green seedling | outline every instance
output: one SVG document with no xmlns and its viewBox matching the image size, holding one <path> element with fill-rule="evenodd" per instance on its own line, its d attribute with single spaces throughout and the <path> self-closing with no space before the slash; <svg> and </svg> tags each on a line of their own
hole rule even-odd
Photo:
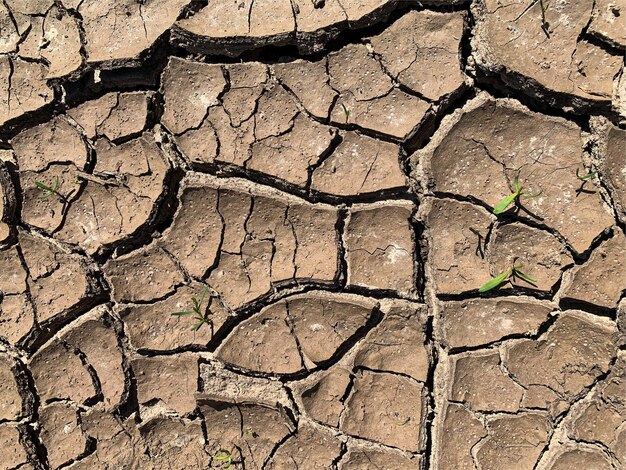
<svg viewBox="0 0 626 470">
<path fill-rule="evenodd" d="M 508 196 L 502 200 L 497 204 L 493 210 L 493 213 L 497 215 L 503 213 L 512 203 L 520 198 L 531 199 L 539 196 L 542 192 L 535 194 L 529 194 L 524 192 L 524 186 L 520 186 L 519 181 L 519 175 L 517 175 L 514 180 L 513 187 L 513 193 Z"/>
<path fill-rule="evenodd" d="M 550 38 L 549 28 L 549 24 L 546 19 L 546 12 L 548 11 L 549 5 L 549 1 L 544 4 L 544 0 L 539 0 L 540 4 L 541 11 L 542 25 L 542 29 L 548 38 Z"/>
<path fill-rule="evenodd" d="M 67 198 L 59 191 L 61 187 L 62 183 L 58 175 L 55 180 L 51 186 L 45 184 L 39 181 L 35 181 L 36 187 L 42 191 L 41 199 L 46 200 L 50 198 L 51 196 L 56 195 L 61 201 L 65 203 L 67 202 Z"/>
<path fill-rule="evenodd" d="M 592 171 L 582 175 L 577 167 L 576 171 L 576 175 L 577 179 L 581 182 L 580 187 L 576 190 L 576 194 L 577 198 L 581 193 L 593 194 L 594 191 L 585 190 L 585 186 L 588 181 L 597 176 L 598 172 L 596 171 Z"/>
<path fill-rule="evenodd" d="M 350 114 L 350 111 L 342 102 L 341 105 L 343 109 L 345 115 L 346 123 L 348 122 Z"/>
<path fill-rule="evenodd" d="M 199 300 L 194 296 L 191 297 L 192 305 L 191 310 L 185 311 L 175 312 L 170 315 L 180 317 L 188 315 L 194 315 L 194 319 L 197 321 L 191 329 L 196 332 L 202 325 L 206 323 L 206 320 L 202 312 L 202 305 L 204 301 L 207 291 L 208 293 L 208 288 L 206 285 L 201 296 Z"/>
<path fill-rule="evenodd" d="M 588 172 L 587 174 L 583 175 L 581 175 L 578 168 L 577 168 L 576 172 L 576 176 L 579 180 L 584 182 L 597 176 L 598 172 L 596 171 Z"/>
<path fill-rule="evenodd" d="M 224 449 L 220 449 L 217 454 L 214 455 L 213 458 L 215 461 L 220 462 L 224 465 L 221 467 L 225 469 L 232 466 L 233 462 L 232 452 L 228 450 Z"/>
<path fill-rule="evenodd" d="M 517 259 L 516 257 L 512 266 L 480 287 L 479 292 L 483 293 L 498 287 L 507 282 L 511 282 L 512 285 L 517 277 L 533 285 L 537 282 L 535 279 L 521 271 L 522 265 L 516 263 Z"/>
</svg>

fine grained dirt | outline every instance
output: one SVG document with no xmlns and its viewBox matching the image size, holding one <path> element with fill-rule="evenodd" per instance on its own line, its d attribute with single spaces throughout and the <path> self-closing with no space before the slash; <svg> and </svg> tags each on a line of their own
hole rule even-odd
<svg viewBox="0 0 626 470">
<path fill-rule="evenodd" d="M 231 453 L 234 469 L 618 470 L 626 467 L 626 77 L 626 2 L 622 0 L 505 1 L 497 0 L 4 0 L 0 2 L 0 443 L 0 469 L 197 469 L 226 467 L 217 457 Z M 516 263 L 537 282 L 520 279 L 482 295 L 478 287 Z M 492 208 L 512 192 L 516 176 L 528 197 L 496 217 Z"/>
</svg>

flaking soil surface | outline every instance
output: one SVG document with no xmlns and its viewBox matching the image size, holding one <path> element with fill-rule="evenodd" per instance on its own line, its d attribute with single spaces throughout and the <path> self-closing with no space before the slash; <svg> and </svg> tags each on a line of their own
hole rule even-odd
<svg viewBox="0 0 626 470">
<path fill-rule="evenodd" d="M 626 466 L 626 1 L 472 0 L 240 0 L 2 0 L 0 8 L 0 469 L 255 469 L 620 470 Z M 516 264 L 524 273 L 483 294 L 478 288 Z M 524 192 L 501 215 L 492 209 L 516 189 L 516 179 Z"/>
</svg>

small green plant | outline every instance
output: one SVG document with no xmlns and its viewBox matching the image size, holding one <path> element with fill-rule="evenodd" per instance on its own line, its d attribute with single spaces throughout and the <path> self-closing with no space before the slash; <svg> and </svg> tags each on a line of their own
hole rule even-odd
<svg viewBox="0 0 626 470">
<path fill-rule="evenodd" d="M 581 175 L 578 168 L 577 168 L 576 172 L 576 176 L 579 180 L 584 182 L 597 176 L 598 172 L 596 171 L 588 172 L 587 174 L 583 175 Z"/>
<path fill-rule="evenodd" d="M 350 111 L 342 102 L 341 105 L 343 109 L 345 115 L 346 123 L 348 122 L 350 114 Z"/>
<path fill-rule="evenodd" d="M 214 460 L 223 464 L 222 468 L 226 469 L 232 466 L 233 462 L 232 452 L 226 449 L 220 449 L 217 454 L 216 453 L 213 457 Z"/>
<path fill-rule="evenodd" d="M 519 181 L 519 175 L 517 175 L 514 180 L 513 185 L 513 193 L 508 196 L 502 200 L 497 204 L 493 210 L 493 213 L 497 215 L 503 213 L 510 205 L 512 203 L 520 198 L 528 199 L 538 197 L 542 192 L 535 194 L 529 194 L 524 192 L 524 186 L 520 186 Z"/>
<path fill-rule="evenodd" d="M 546 19 L 546 13 L 548 10 L 549 6 L 549 2 L 544 3 L 544 0 L 539 0 L 541 11 L 542 25 L 542 29 L 548 38 L 550 38 L 549 25 L 549 24 Z"/>
<path fill-rule="evenodd" d="M 535 279 L 521 271 L 522 265 L 516 263 L 517 259 L 516 257 L 511 267 L 501 273 L 480 287 L 479 292 L 483 293 L 498 287 L 507 282 L 511 282 L 511 285 L 518 277 L 533 285 L 538 281 Z"/>
<path fill-rule="evenodd" d="M 40 189 L 44 193 L 41 195 L 41 199 L 46 200 L 50 198 L 51 196 L 56 195 L 62 203 L 67 203 L 67 197 L 60 192 L 60 189 L 62 185 L 62 180 L 57 176 L 54 181 L 51 185 L 47 185 L 39 181 L 35 181 L 36 188 Z"/>
<path fill-rule="evenodd" d="M 577 167 L 576 171 L 576 175 L 577 179 L 581 182 L 580 187 L 576 190 L 576 194 L 577 198 L 581 193 L 593 194 L 594 191 L 585 190 L 585 186 L 588 181 L 596 177 L 598 173 L 597 171 L 592 171 L 582 175 Z"/>
<path fill-rule="evenodd" d="M 191 310 L 175 312 L 170 315 L 180 317 L 188 315 L 194 315 L 194 319 L 197 321 L 191 329 L 196 332 L 201 326 L 207 322 L 202 312 L 202 305 L 204 301 L 207 291 L 208 293 L 208 288 L 206 285 L 199 300 L 194 296 L 191 297 L 192 306 Z"/>
</svg>

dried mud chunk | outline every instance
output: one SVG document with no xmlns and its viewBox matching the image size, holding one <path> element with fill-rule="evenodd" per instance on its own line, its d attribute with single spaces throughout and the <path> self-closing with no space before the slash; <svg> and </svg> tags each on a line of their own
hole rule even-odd
<svg viewBox="0 0 626 470">
<path fill-rule="evenodd" d="M 71 405 L 63 403 L 55 403 L 42 407 L 39 411 L 39 417 L 41 425 L 40 437 L 47 451 L 47 458 L 51 468 L 56 468 L 75 458 L 84 451 L 86 444 L 86 440 L 80 428 L 77 418 L 77 410 Z"/>
<path fill-rule="evenodd" d="M 177 286 L 183 283 L 184 277 L 175 263 L 165 251 L 153 245 L 109 261 L 103 266 L 103 270 L 112 287 L 114 299 L 119 302 L 149 301 L 155 299 L 161 298 L 173 292 Z"/>
<path fill-rule="evenodd" d="M 576 414 L 572 413 L 567 417 L 571 419 L 565 425 L 569 437 L 579 442 L 586 442 L 601 443 L 607 448 L 612 450 L 619 460 L 625 461 L 626 455 L 623 451 L 624 447 L 623 436 L 619 435 L 623 432 L 623 424 L 626 420 L 626 402 L 624 398 L 626 394 L 626 355 L 621 353 L 607 378 L 600 382 L 585 404 L 581 402 Z"/>
<path fill-rule="evenodd" d="M 220 194 L 219 189 L 192 186 L 184 182 L 180 195 L 180 204 L 171 227 L 164 235 L 163 242 L 168 251 L 174 255 L 185 269 L 192 275 L 198 277 L 203 277 L 208 269 L 215 264 L 223 239 L 224 225 L 226 221 L 221 214 Z M 241 194 L 242 199 L 250 199 L 247 194 Z"/>
<path fill-rule="evenodd" d="M 19 31 L 11 18 L 11 12 L 7 6 L 4 3 L 0 5 L 0 52 L 2 54 L 16 51 L 18 43 L 20 40 L 20 35 Z"/>
<path fill-rule="evenodd" d="M 106 308 L 99 307 L 69 325 L 59 335 L 69 347 L 81 352 L 95 372 L 97 376 L 103 396 L 105 409 L 112 409 L 121 402 L 125 389 L 125 378 L 121 353 L 118 348 L 118 341 Z"/>
<path fill-rule="evenodd" d="M 123 423 L 118 417 L 99 408 L 93 408 L 81 415 L 81 427 L 85 435 L 89 436 L 98 442 L 94 453 L 82 459 L 69 467 L 73 470 L 89 470 L 96 467 L 106 461 L 107 468 L 152 468 L 148 462 L 149 458 L 145 453 L 144 445 L 140 441 L 139 431 L 131 419 Z"/>
<path fill-rule="evenodd" d="M 622 221 L 626 221 L 626 162 L 624 159 L 624 153 L 626 150 L 626 131 L 620 129 L 605 121 L 605 128 L 601 140 L 599 160 L 599 165 L 603 171 L 601 177 L 606 181 L 617 209 L 618 215 Z M 626 18 L 626 11 L 623 17 Z"/>
<path fill-rule="evenodd" d="M 198 385 L 198 357 L 191 353 L 182 353 L 172 356 L 138 357 L 130 362 L 137 381 L 137 388 L 138 400 L 141 405 L 145 405 L 155 402 L 159 403 L 167 410 L 174 411 L 180 416 L 190 413 L 196 408 L 195 396 Z"/>
<path fill-rule="evenodd" d="M 406 470 L 420 470 L 422 467 L 421 463 L 423 458 L 419 455 L 415 456 L 411 456 L 398 452 L 353 446 L 349 446 L 348 451 L 340 462 L 340 470 L 376 470 L 388 468 L 389 465 Z"/>
<path fill-rule="evenodd" d="M 77 180 L 77 168 L 72 164 L 50 164 L 44 172 L 20 171 L 20 184 L 22 192 L 22 199 L 21 218 L 23 222 L 31 226 L 39 228 L 49 233 L 53 233 L 59 230 L 66 219 L 65 214 L 81 187 L 81 183 Z M 60 196 L 53 194 L 49 195 L 37 186 L 38 182 L 58 190 Z"/>
<path fill-rule="evenodd" d="M 8 470 L 16 468 L 28 468 L 28 457 L 26 451 L 20 441 L 20 434 L 19 429 L 15 425 L 8 423 L 0 423 L 0 440 L 3 444 L 3 459 L 0 463 L 0 469 L 4 470 Z"/>
<path fill-rule="evenodd" d="M 62 77 L 76 70 L 82 65 L 80 32 L 79 27 L 75 19 L 66 11 L 54 6 L 49 9 L 43 22 L 43 35 L 40 44 L 45 45 L 40 48 L 40 52 L 41 58 L 45 59 L 50 65 L 46 79 Z"/>
<path fill-rule="evenodd" d="M 148 105 L 153 93 L 139 92 L 119 93 L 113 92 L 105 95 L 95 100 L 88 101 L 67 111 L 68 115 L 72 117 L 81 127 L 86 136 L 91 139 L 97 136 L 104 136 L 113 141 L 139 133 L 144 129 L 148 115 Z"/>
<path fill-rule="evenodd" d="M 162 78 L 162 88 L 165 102 L 162 122 L 173 134 L 180 134 L 192 128 L 197 128 L 201 123 L 209 108 L 218 104 L 218 99 L 227 86 L 226 80 L 221 66 L 216 64 L 207 64 L 172 57 L 169 61 Z"/>
<path fill-rule="evenodd" d="M 207 292 L 204 298 L 202 309 L 203 313 L 208 312 L 209 323 L 194 332 L 191 327 L 197 322 L 188 316 L 176 317 L 171 314 L 175 312 L 188 311 L 192 308 L 191 297 L 202 298 L 205 286 L 201 284 L 194 284 L 190 286 L 184 286 L 177 289 L 176 293 L 166 299 L 146 305 L 130 305 L 122 308 L 121 315 L 125 325 L 125 331 L 132 345 L 138 349 L 163 350 L 171 350 L 192 345 L 197 346 L 206 346 L 213 337 L 213 332 L 218 330 L 227 318 L 228 314 L 211 292 Z"/>
<path fill-rule="evenodd" d="M 445 412 L 440 415 L 435 453 L 441 470 L 476 470 L 472 454 L 472 450 L 477 443 L 487 435 L 487 431 L 481 421 L 463 406 L 458 404 L 449 403 L 445 407 Z"/>
<path fill-rule="evenodd" d="M 520 211 L 519 215 L 536 219 L 556 230 L 565 237 L 578 253 L 584 252 L 598 235 L 613 224 L 613 218 L 603 203 L 599 190 L 589 185 L 586 192 L 580 192 L 581 182 L 576 176 L 576 170 L 583 167 L 583 152 L 580 128 L 569 121 L 534 113 L 512 100 L 494 100 L 482 94 L 447 122 L 425 150 L 417 152 L 413 158 L 413 165 L 418 158 L 430 177 L 433 191 L 473 197 L 493 206 L 510 194 L 513 181 L 517 175 L 527 194 L 541 194 L 537 197 L 520 201 L 528 212 Z"/>
<path fill-rule="evenodd" d="M 0 57 L 0 95 L 0 126 L 8 121 L 40 108 L 51 102 L 54 96 L 52 89 L 48 88 L 46 83 L 47 67 L 41 64 L 10 57 L 5 55 Z"/>
<path fill-rule="evenodd" d="M 610 103 L 613 79 L 619 70 L 624 59 L 578 39 L 589 22 L 593 5 L 593 0 L 573 2 L 545 9 L 546 26 L 542 20 L 541 5 L 537 3 L 530 6 L 525 2 L 519 0 L 501 9 L 498 0 L 486 0 L 474 6 L 474 14 L 477 18 L 476 33 L 472 41 L 474 56 L 478 66 L 490 74 L 506 72 L 507 84 L 542 97 L 546 90 L 570 94 L 574 98 Z M 580 52 L 591 47 L 595 50 L 592 57 Z"/>
<path fill-rule="evenodd" d="M 474 299 L 459 301 L 446 302 L 442 304 L 441 313 L 442 318 L 440 322 L 442 339 L 448 347 L 453 348 L 474 347 L 491 343 L 511 335 L 536 334 L 539 328 L 548 318 L 550 313 L 554 308 L 550 303 L 539 301 L 529 297 L 519 297 L 507 299 Z"/>
<path fill-rule="evenodd" d="M 151 0 L 140 3 L 128 0 L 120 2 L 115 0 L 89 1 L 79 3 L 78 10 L 82 18 L 82 24 L 85 32 L 86 48 L 89 63 L 121 59 L 132 59 L 151 46 L 158 37 L 171 27 L 183 7 L 189 3 L 185 0 L 167 0 L 163 1 Z M 114 32 L 113 41 L 110 34 L 102 34 L 106 31 Z"/>
<path fill-rule="evenodd" d="M 237 326 L 216 353 L 216 357 L 225 362 L 253 371 L 280 374 L 289 374 L 301 371 L 304 367 L 295 338 L 288 323 L 286 302 L 280 302 L 265 307 L 261 312 Z"/>
<path fill-rule="evenodd" d="M 332 122 L 343 124 L 354 124 L 359 127 L 391 136 L 396 139 L 403 140 L 412 136 L 425 117 L 429 107 L 427 103 L 394 87 L 388 94 L 368 101 L 357 101 L 352 93 L 342 94 L 333 108 L 331 118 Z"/>
<path fill-rule="evenodd" d="M 61 116 L 40 125 L 24 130 L 11 140 L 16 160 L 20 171 L 30 171 L 41 172 L 47 169 L 50 164 L 69 163 L 73 164 L 79 169 L 84 169 L 88 160 L 88 153 L 86 145 L 82 139 L 79 131 L 69 123 L 67 119 Z"/>
<path fill-rule="evenodd" d="M 266 402 L 278 403 L 288 407 L 292 402 L 282 382 L 272 379 L 250 376 L 231 371 L 218 361 L 212 360 L 209 362 L 200 364 L 199 392 L 197 401 L 219 397 L 239 403 L 257 399 L 261 394 Z"/>
<path fill-rule="evenodd" d="M 339 51 L 331 54 L 328 60 L 328 69 L 330 77 L 330 86 L 341 94 L 350 93 L 358 101 L 367 101 L 387 95 L 393 88 L 391 78 L 386 75 L 381 65 L 373 56 L 369 54 L 366 46 L 362 44 L 347 45 Z M 368 80 L 363 80 L 365 75 Z"/>
<path fill-rule="evenodd" d="M 256 140 L 262 140 L 271 136 L 280 136 L 293 128 L 295 118 L 298 113 L 298 108 L 289 94 L 285 89 L 275 84 L 274 86 L 266 90 L 258 100 L 257 109 L 254 118 L 255 128 L 254 132 Z"/>
<path fill-rule="evenodd" d="M 58 339 L 54 338 L 38 351 L 32 358 L 29 365 L 31 370 L 38 395 L 42 403 L 55 399 L 68 399 L 76 403 L 83 403 L 97 394 L 89 373 L 82 363 L 78 355 L 71 351 Z"/>
<path fill-rule="evenodd" d="M 406 295 L 414 295 L 417 286 L 414 257 L 414 234 L 411 227 L 413 210 L 413 204 L 407 201 L 397 201 L 393 205 L 384 203 L 352 206 L 350 217 L 346 224 L 345 238 L 349 285 L 366 287 L 375 289 L 394 290 Z"/>
<path fill-rule="evenodd" d="M 80 176 L 87 181 L 86 188 L 68 210 L 65 224 L 56 236 L 67 242 L 79 244 L 89 254 L 95 253 L 103 247 L 117 242 L 131 235 L 151 221 L 153 217 L 155 203 L 163 194 L 169 166 L 151 134 L 146 133 L 141 137 L 116 146 L 103 139 L 96 142 L 97 162 L 94 170 L 96 177 Z"/>
<path fill-rule="evenodd" d="M 193 174 L 183 183 L 182 202 L 171 229 L 163 238 L 168 250 L 178 257 L 182 265 L 194 276 L 208 276 L 208 284 L 216 290 L 229 308 L 236 309 L 268 293 L 275 284 L 297 282 L 334 282 L 338 265 L 337 257 L 329 256 L 331 252 L 337 253 L 337 235 L 336 231 L 337 209 L 326 204 L 312 204 L 272 189 L 235 178 L 225 180 L 206 175 Z M 195 206 L 200 207 L 203 217 L 199 218 Z M 196 230 L 188 230 L 198 225 Z"/>
<path fill-rule="evenodd" d="M 449 199 L 427 199 L 420 209 L 420 217 L 424 222 L 428 230 L 427 234 L 430 251 L 430 269 L 438 294 L 457 294 L 478 288 L 490 279 L 488 261 L 485 255 L 485 240 L 489 232 L 493 217 L 485 210 L 472 204 Z"/>
<path fill-rule="evenodd" d="M 397 20 L 382 33 L 369 39 L 375 53 L 379 55 L 382 64 L 388 73 L 408 88 L 431 100 L 436 100 L 460 88 L 463 84 L 464 80 L 459 61 L 460 42 L 463 31 L 464 16 L 460 13 L 444 13 L 411 11 Z"/>
<path fill-rule="evenodd" d="M 626 4 L 622 1 L 600 0 L 594 3 L 594 8 L 591 21 L 589 25 L 588 32 L 602 39 L 610 44 L 623 49 L 626 48 Z"/>
<path fill-rule="evenodd" d="M 13 371 L 15 367 L 14 361 L 8 356 L 2 354 L 0 357 L 0 420 L 16 420 L 20 418 L 22 414 L 23 405 L 16 377 Z"/>
<path fill-rule="evenodd" d="M 384 319 L 368 334 L 360 345 L 354 360 L 354 365 L 364 367 L 371 370 L 390 372 L 407 375 L 418 381 L 426 382 L 430 361 L 430 351 L 425 347 L 426 339 L 425 331 L 427 313 L 424 306 L 399 301 L 393 303 L 388 309 L 384 309 Z"/>
<path fill-rule="evenodd" d="M 211 455 L 217 454 L 220 449 L 237 449 L 233 453 L 233 460 L 243 461 L 246 468 L 261 469 L 275 447 L 294 431 L 294 425 L 283 408 L 270 406 L 260 403 L 245 402 L 239 403 L 217 400 L 206 400 L 200 404 L 200 410 L 206 424 L 206 430 L 209 451 Z"/>
<path fill-rule="evenodd" d="M 320 373 L 313 381 L 310 386 L 305 384 L 301 388 L 300 395 L 304 409 L 311 418 L 324 424 L 335 427 L 339 427 L 339 420 L 344 407 L 342 400 L 351 381 L 351 374 L 349 370 L 340 366 L 332 368 L 330 371 Z"/>
<path fill-rule="evenodd" d="M 91 268 L 82 257 L 51 243 L 39 236 L 21 232 L 19 238 L 23 256 L 30 273 L 30 279 L 29 283 L 32 300 L 40 323 L 57 315 L 68 313 L 77 308 L 86 298 L 98 293 L 99 288 L 92 276 Z"/>
<path fill-rule="evenodd" d="M 286 300 L 286 304 L 289 321 L 304 357 L 316 364 L 320 364 L 332 358 L 340 348 L 351 341 L 359 330 L 365 327 L 372 317 L 375 304 L 372 300 L 358 297 L 317 292 L 291 297 Z"/>
<path fill-rule="evenodd" d="M 302 469 L 325 468 L 332 468 L 332 464 L 340 454 L 341 448 L 341 443 L 336 437 L 325 430 L 306 424 L 301 424 L 296 434 L 288 439 L 284 444 L 279 447 L 277 451 L 269 461 L 265 468 L 273 470 L 290 470 L 294 468 Z"/>
<path fill-rule="evenodd" d="M 394 88 L 390 77 L 385 74 L 379 62 L 369 54 L 365 45 L 348 45 L 339 51 L 331 54 L 328 60 L 331 87 L 341 93 L 333 107 L 330 119 L 334 122 L 352 124 L 390 135 L 402 140 L 413 132 L 424 116 L 428 108 L 428 103 Z"/>
<path fill-rule="evenodd" d="M 268 137 L 254 144 L 251 149 L 251 157 L 246 163 L 247 168 L 273 176 L 302 187 L 306 186 L 309 176 L 309 169 L 315 166 L 328 150 L 336 133 L 334 129 L 320 124 L 308 118 L 304 114 L 300 114 L 294 119 L 292 129 L 286 134 Z"/>
<path fill-rule="evenodd" d="M 545 231 L 526 226 L 518 223 L 498 226 L 492 236 L 489 248 L 489 260 L 492 267 L 492 274 L 496 276 L 507 269 L 515 263 L 522 266 L 521 271 L 538 281 L 532 284 L 518 279 L 514 281 L 516 286 L 548 291 L 560 280 L 562 271 L 568 264 L 573 264 L 573 260 L 562 243 L 557 240 L 554 236 Z"/>
<path fill-rule="evenodd" d="M 346 433 L 409 451 L 415 452 L 423 450 L 424 444 L 424 437 L 422 429 L 424 416 L 423 409 L 425 405 L 423 400 L 424 390 L 423 384 L 414 382 L 406 378 L 392 374 L 360 371 L 356 376 L 352 392 L 345 405 L 346 409 L 340 428 Z"/>
<path fill-rule="evenodd" d="M 597 470 L 611 470 L 615 468 L 605 454 L 599 450 L 593 449 L 568 449 L 556 456 L 553 460 L 546 468 L 550 470 L 570 470 L 574 468 L 583 468 Z"/>
<path fill-rule="evenodd" d="M 567 398 L 572 398 L 591 385 L 596 378 L 607 371 L 617 349 L 617 330 L 614 323 L 604 319 L 575 311 L 569 311 L 561 314 L 552 327 L 538 340 L 521 340 L 512 344 L 507 348 L 506 359 L 506 367 L 522 385 L 539 384 L 545 385 Z"/>
<path fill-rule="evenodd" d="M 256 112 L 258 101 L 264 90 L 264 87 L 268 79 L 268 70 L 267 65 L 257 62 L 249 62 L 247 63 L 238 63 L 228 64 L 224 67 L 228 75 L 228 81 L 230 86 L 222 98 L 222 105 L 224 110 L 228 115 L 232 127 L 239 127 L 244 122 L 250 119 Z"/>
<path fill-rule="evenodd" d="M 264 0 L 257 2 L 253 0 L 244 0 L 240 2 L 231 2 L 227 0 L 220 0 L 210 3 L 192 16 L 178 21 L 173 31 L 176 42 L 182 43 L 187 47 L 193 50 L 209 50 L 213 52 L 224 53 L 231 56 L 236 56 L 246 49 L 259 47 L 268 44 L 282 45 L 290 41 L 294 34 L 296 27 L 291 3 L 287 0 L 272 1 Z M 230 20 L 224 22 L 225 17 Z"/>
<path fill-rule="evenodd" d="M 547 443 L 551 429 L 547 417 L 541 414 L 527 413 L 516 416 L 497 417 L 488 421 L 489 436 L 481 442 L 476 451 L 476 460 L 482 470 L 494 470 L 506 468 L 513 468 L 521 470 L 532 470 Z"/>
<path fill-rule="evenodd" d="M 14 344 L 20 340 L 30 331 L 34 324 L 34 313 L 32 304 L 26 294 L 18 294 L 8 295 L 4 294 L 0 303 L 0 316 L 2 319 L 0 322 L 0 337 L 5 338 L 9 343 Z"/>
<path fill-rule="evenodd" d="M 316 192 L 326 193 L 341 196 L 354 196 L 375 193 L 381 191 L 402 188 L 406 186 L 406 181 L 399 164 L 399 150 L 398 146 L 362 135 L 356 132 L 346 132 L 342 141 L 332 154 L 313 170 L 311 182 L 311 189 Z"/>
<path fill-rule="evenodd" d="M 572 302 L 579 302 L 594 305 L 611 309 L 615 309 L 626 288 L 626 238 L 620 230 L 615 230 L 614 236 L 603 243 L 593 251 L 589 259 L 585 264 L 575 267 L 572 272 L 571 279 L 564 289 L 561 297 L 561 301 Z M 602 283 L 597 281 L 603 279 Z"/>
<path fill-rule="evenodd" d="M 524 389 L 514 381 L 501 367 L 502 362 L 498 352 L 489 351 L 453 357 L 452 380 L 449 394 L 449 398 L 454 401 L 466 403 L 473 411 L 496 411 L 515 412 L 519 409 Z"/>
<path fill-rule="evenodd" d="M 326 70 L 327 61 L 324 59 L 315 62 L 298 59 L 290 62 L 276 64 L 271 67 L 277 79 L 293 93 L 295 94 L 298 100 L 307 111 L 318 118 L 325 119 L 329 117 L 330 109 L 337 93 L 329 84 L 329 77 Z M 304 3 L 311 3 L 310 0 L 300 0 Z M 332 2 L 326 1 L 326 5 Z"/>
<path fill-rule="evenodd" d="M 204 447 L 204 438 L 200 420 L 186 420 L 162 416 L 158 416 L 149 420 L 141 425 L 141 433 L 146 444 L 148 454 L 150 458 L 150 464 L 156 468 L 196 469 L 201 468 L 206 468 L 206 462 L 211 458 Z"/>
</svg>

